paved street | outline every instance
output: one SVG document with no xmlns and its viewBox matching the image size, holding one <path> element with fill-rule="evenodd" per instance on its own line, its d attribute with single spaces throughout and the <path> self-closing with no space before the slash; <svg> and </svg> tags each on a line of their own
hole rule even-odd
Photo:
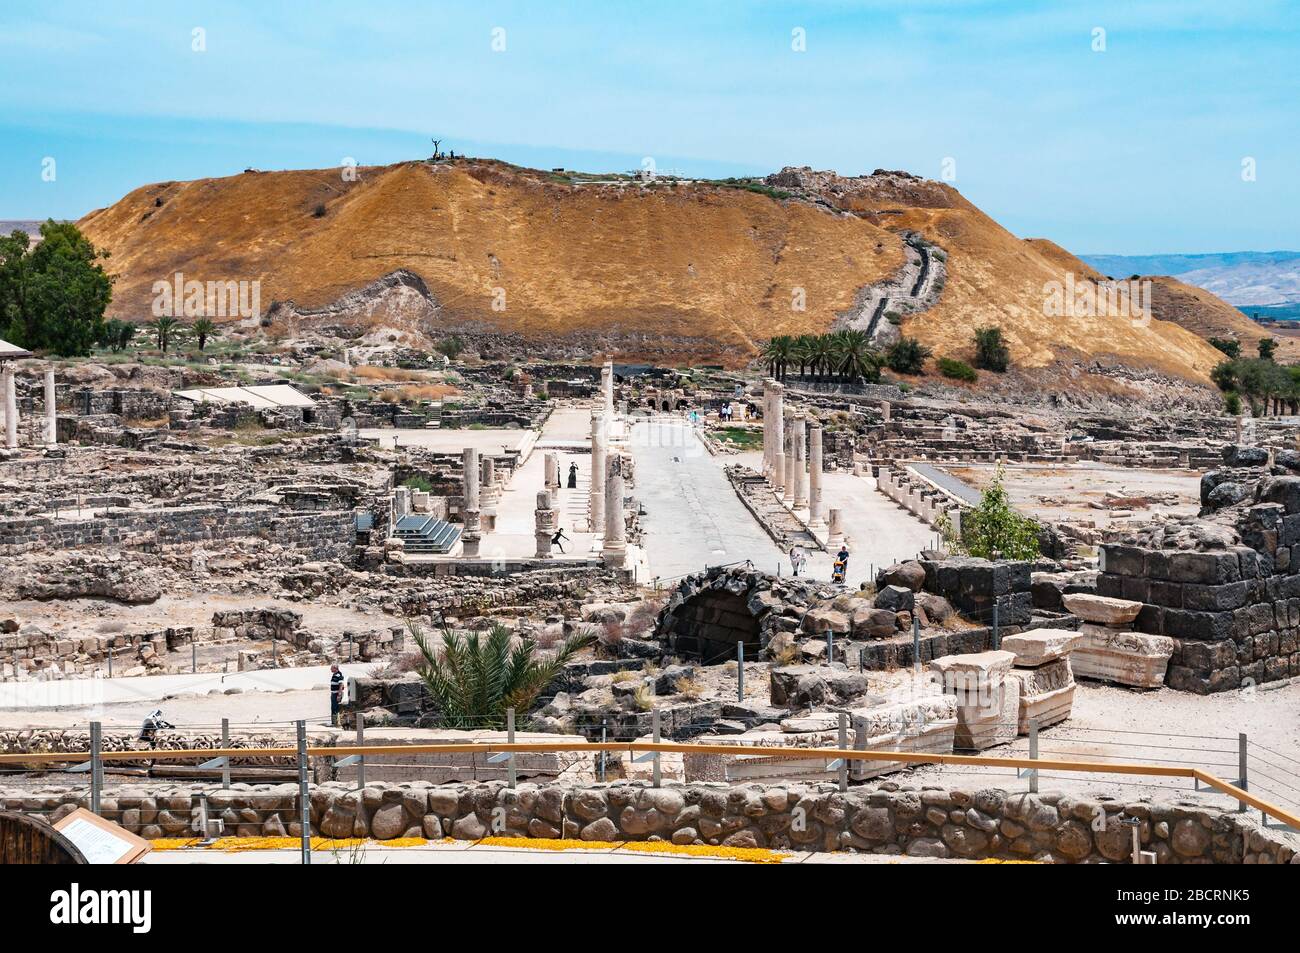
<svg viewBox="0 0 1300 953">
<path fill-rule="evenodd" d="M 679 418 L 659 418 L 634 424 L 629 442 L 636 464 L 636 496 L 646 512 L 641 521 L 645 531 L 644 543 L 653 577 L 668 578 L 700 570 L 707 566 L 751 559 L 759 569 L 775 573 L 784 556 L 739 500 L 721 469 L 725 461 L 711 457 L 688 422 Z"/>
</svg>

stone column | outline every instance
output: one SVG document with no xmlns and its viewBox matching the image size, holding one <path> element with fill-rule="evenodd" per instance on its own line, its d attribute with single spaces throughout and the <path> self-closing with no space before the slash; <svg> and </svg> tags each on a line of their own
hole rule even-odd
<svg viewBox="0 0 1300 953">
<path fill-rule="evenodd" d="M 603 410 L 607 427 L 612 425 L 614 417 L 614 384 L 613 361 L 606 361 L 602 368 L 602 376 L 601 380 L 603 401 Z"/>
<path fill-rule="evenodd" d="M 551 540 L 556 530 L 556 513 L 552 506 L 552 496 L 549 491 L 543 490 L 536 493 L 535 528 L 536 558 L 550 558 L 552 549 Z"/>
<path fill-rule="evenodd" d="M 477 449 L 471 447 L 463 449 L 463 479 L 464 497 L 462 511 L 463 530 L 462 537 L 462 555 L 468 557 L 477 557 L 479 553 L 481 522 L 479 487 L 479 462 Z"/>
<path fill-rule="evenodd" d="M 888 424 L 891 420 L 891 403 L 888 401 L 882 401 L 881 404 L 882 422 Z"/>
<path fill-rule="evenodd" d="M 807 425 L 807 415 L 798 413 L 795 418 L 795 429 L 793 437 L 795 456 L 794 475 L 795 473 L 794 504 L 795 508 L 799 509 L 806 508 L 808 504 L 807 443 L 806 441 Z"/>
<path fill-rule="evenodd" d="M 45 436 L 45 444 L 49 447 L 57 446 L 57 417 L 55 375 L 53 368 L 45 371 L 44 384 Z"/>
<path fill-rule="evenodd" d="M 772 453 L 770 483 L 779 495 L 785 486 L 785 446 L 783 385 L 775 383 L 773 387 L 772 404 L 770 409 L 772 421 Z"/>
<path fill-rule="evenodd" d="M 783 418 L 784 449 L 783 470 L 783 500 L 793 504 L 795 491 L 795 472 L 797 464 L 794 446 L 795 416 L 793 409 L 785 408 Z"/>
<path fill-rule="evenodd" d="M 489 456 L 482 456 L 480 469 L 481 477 L 480 499 L 481 504 L 483 531 L 487 533 L 494 532 L 497 513 L 497 503 L 500 493 L 496 484 L 494 459 Z"/>
<path fill-rule="evenodd" d="M 557 453 L 547 452 L 544 457 L 545 469 L 544 486 L 551 491 L 560 488 L 559 460 Z"/>
<path fill-rule="evenodd" d="M 392 520 L 395 525 L 389 529 L 392 536 L 396 522 L 409 513 L 411 508 L 410 493 L 410 487 L 400 486 L 395 488 L 392 500 Z"/>
<path fill-rule="evenodd" d="M 833 548 L 838 547 L 844 540 L 841 517 L 841 510 L 838 508 L 830 508 L 828 512 L 829 514 L 828 537 L 828 547 Z"/>
<path fill-rule="evenodd" d="M 809 459 L 808 468 L 809 490 L 808 497 L 809 525 L 818 528 L 823 525 L 822 510 L 823 433 L 822 428 L 819 424 L 811 424 L 809 430 Z"/>
<path fill-rule="evenodd" d="M 611 453 L 608 457 L 606 468 L 604 541 L 602 548 L 602 557 L 607 568 L 622 568 L 626 560 L 626 528 L 623 503 L 625 490 L 623 456 L 618 453 Z"/>
<path fill-rule="evenodd" d="M 765 379 L 763 385 L 761 405 L 763 417 L 762 436 L 763 457 L 762 462 L 762 473 L 764 477 L 770 479 L 772 462 L 772 417 L 771 413 L 772 395 L 771 386 L 773 382 L 769 379 Z"/>
<path fill-rule="evenodd" d="M 591 420 L 591 461 L 589 507 L 589 532 L 598 535 L 603 532 L 605 516 L 604 503 L 606 440 L 605 417 L 600 413 L 593 413 Z"/>
<path fill-rule="evenodd" d="M 5 448 L 13 449 L 18 446 L 18 416 L 14 368 L 10 365 L 6 365 L 3 371 L 3 394 L 5 418 Z"/>
</svg>

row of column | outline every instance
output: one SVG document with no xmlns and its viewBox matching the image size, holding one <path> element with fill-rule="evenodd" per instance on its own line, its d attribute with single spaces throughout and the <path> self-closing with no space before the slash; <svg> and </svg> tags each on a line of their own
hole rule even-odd
<svg viewBox="0 0 1300 953">
<path fill-rule="evenodd" d="M 794 509 L 808 509 L 809 526 L 824 526 L 822 491 L 823 457 L 823 432 L 820 424 L 786 406 L 784 399 L 784 385 L 770 379 L 764 382 L 763 405 L 763 468 L 765 476 L 775 492 Z"/>
<path fill-rule="evenodd" d="M 14 368 L 6 364 L 1 375 L 3 388 L 3 406 L 5 418 L 5 448 L 14 449 L 18 447 L 18 428 L 19 416 L 16 393 L 16 381 Z M 44 376 L 44 444 L 49 447 L 57 446 L 57 418 L 55 372 L 47 369 Z"/>
</svg>

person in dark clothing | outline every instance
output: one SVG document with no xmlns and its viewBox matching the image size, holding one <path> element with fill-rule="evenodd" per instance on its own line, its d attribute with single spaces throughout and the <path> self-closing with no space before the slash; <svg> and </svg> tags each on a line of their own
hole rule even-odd
<svg viewBox="0 0 1300 953">
<path fill-rule="evenodd" d="M 164 720 L 160 709 L 152 709 L 144 720 L 138 740 L 146 742 L 152 747 L 156 747 L 156 735 L 159 730 L 174 728 L 174 725 Z"/>
<path fill-rule="evenodd" d="M 331 725 L 338 727 L 338 720 L 345 689 L 345 677 L 341 672 L 338 665 L 332 665 L 330 681 L 331 715 Z"/>
<path fill-rule="evenodd" d="M 572 489 L 576 489 L 577 485 L 578 469 L 576 462 L 571 462 L 568 474 L 567 488 Z"/>
<path fill-rule="evenodd" d="M 845 581 L 847 566 L 847 562 L 850 555 L 846 545 L 842 545 L 834 560 L 832 575 L 832 582 L 841 583 Z"/>
<path fill-rule="evenodd" d="M 552 546 L 558 547 L 561 553 L 566 553 L 562 545 L 562 541 L 570 539 L 564 535 L 562 527 L 559 527 L 551 539 Z"/>
</svg>

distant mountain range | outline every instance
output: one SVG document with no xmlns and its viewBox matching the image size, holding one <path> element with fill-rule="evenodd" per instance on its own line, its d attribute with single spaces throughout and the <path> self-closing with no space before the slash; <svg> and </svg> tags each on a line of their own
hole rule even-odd
<svg viewBox="0 0 1300 953">
<path fill-rule="evenodd" d="M 1259 312 L 1262 316 L 1274 311 L 1295 311 L 1300 304 L 1300 251 L 1273 251 L 1269 252 L 1235 252 L 1187 255 L 1171 254 L 1139 256 L 1109 255 L 1080 255 L 1081 259 L 1102 273 L 1119 279 L 1133 275 L 1169 275 L 1206 290 L 1249 313 Z"/>
</svg>

